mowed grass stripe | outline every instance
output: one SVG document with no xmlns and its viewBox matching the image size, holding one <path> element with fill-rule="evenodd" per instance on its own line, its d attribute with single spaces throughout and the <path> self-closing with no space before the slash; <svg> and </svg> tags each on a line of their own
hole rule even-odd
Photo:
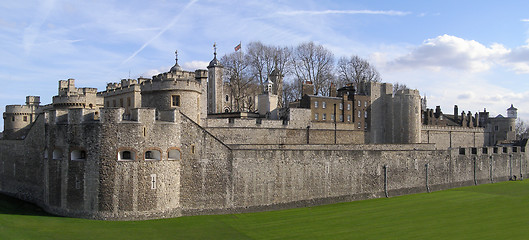
<svg viewBox="0 0 529 240">
<path fill-rule="evenodd" d="M 327 205 L 323 206 L 254 213 L 207 216 L 197 216 L 158 220 L 117 222 L 113 221 L 100 221 L 49 216 L 34 206 L 5 196 L 0 197 L 0 239 L 194 239 L 507 239 L 529 239 L 529 181 L 515 181 L 460 188 L 437 192 L 394 197 L 387 199 L 376 199 Z"/>
</svg>

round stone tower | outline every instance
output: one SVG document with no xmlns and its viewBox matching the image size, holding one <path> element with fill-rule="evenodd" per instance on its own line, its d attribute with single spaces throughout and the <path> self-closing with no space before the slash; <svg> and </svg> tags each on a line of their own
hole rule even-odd
<svg viewBox="0 0 529 240">
<path fill-rule="evenodd" d="M 29 127 L 35 120 L 37 116 L 37 110 L 40 105 L 40 96 L 26 96 L 26 105 L 7 105 L 4 114 L 3 112 L 4 126 L 4 130 L 3 134 L 5 139 L 22 139 L 25 135 L 29 129 Z"/>
<path fill-rule="evenodd" d="M 394 143 L 421 143 L 421 118 L 420 114 L 421 104 L 421 99 L 418 90 L 404 89 L 406 90 L 401 90 L 396 93 L 393 100 L 393 135 Z"/>
<path fill-rule="evenodd" d="M 161 73 L 149 80 L 141 82 L 141 91 L 142 107 L 156 108 L 158 111 L 169 110 L 177 108 L 184 114 L 193 120 L 198 123 L 200 118 L 202 84 L 205 83 L 206 75 L 205 70 L 197 70 L 194 72 L 184 71 L 178 64 L 178 56 L 176 51 L 176 62 L 169 72 Z"/>
</svg>

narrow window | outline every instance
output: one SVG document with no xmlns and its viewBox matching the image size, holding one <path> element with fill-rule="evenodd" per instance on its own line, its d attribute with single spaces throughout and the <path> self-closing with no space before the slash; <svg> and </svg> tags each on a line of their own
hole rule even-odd
<svg viewBox="0 0 529 240">
<path fill-rule="evenodd" d="M 512 126 L 510 126 L 509 129 L 509 131 L 513 131 Z"/>
<path fill-rule="evenodd" d="M 229 96 L 227 94 L 225 97 L 225 101 L 228 102 L 229 100 Z"/>
<path fill-rule="evenodd" d="M 358 118 L 361 118 L 361 111 L 358 111 Z"/>
<path fill-rule="evenodd" d="M 347 105 L 347 110 L 349 111 L 351 108 L 351 104 L 349 102 Z"/>
<path fill-rule="evenodd" d="M 58 160 L 62 159 L 63 156 L 61 155 L 63 155 L 62 150 L 59 149 L 55 149 L 53 152 L 52 157 L 54 160 Z"/>
<path fill-rule="evenodd" d="M 73 160 L 85 160 L 86 158 L 86 151 L 82 150 L 73 150 L 72 152 L 71 150 L 70 159 Z"/>
<path fill-rule="evenodd" d="M 175 107 L 180 106 L 180 96 L 178 95 L 172 95 L 172 106 Z"/>
<path fill-rule="evenodd" d="M 465 148 L 459 148 L 459 154 L 461 155 L 465 155 Z"/>
<path fill-rule="evenodd" d="M 12 116 L 12 121 L 15 121 L 15 116 Z"/>
<path fill-rule="evenodd" d="M 331 114 L 331 121 L 334 121 L 335 119 L 335 115 L 333 114 Z"/>
<path fill-rule="evenodd" d="M 191 154 L 195 154 L 195 145 L 191 145 Z"/>
<path fill-rule="evenodd" d="M 495 126 L 495 131 L 498 131 L 499 129 L 499 127 L 497 126 Z"/>
<path fill-rule="evenodd" d="M 364 107 L 367 107 L 367 101 L 364 102 Z"/>
<path fill-rule="evenodd" d="M 364 111 L 364 114 L 365 118 L 368 118 L 368 114 L 367 111 Z"/>
<path fill-rule="evenodd" d="M 325 109 L 326 107 L 326 103 L 324 100 L 322 103 L 322 108 Z"/>
<path fill-rule="evenodd" d="M 76 175 L 75 178 L 75 189 L 80 189 L 80 181 L 78 175 Z"/>
<path fill-rule="evenodd" d="M 343 115 L 339 115 L 339 121 L 342 122 L 343 122 Z"/>
<path fill-rule="evenodd" d="M 358 129 L 362 128 L 361 127 L 361 123 L 359 121 L 358 123 Z"/>
<path fill-rule="evenodd" d="M 314 101 L 314 108 L 318 108 L 318 101 Z"/>
<path fill-rule="evenodd" d="M 341 110 L 343 110 L 343 103 L 340 103 L 339 108 Z"/>
<path fill-rule="evenodd" d="M 484 154 L 488 154 L 488 148 L 487 147 L 483 147 L 482 149 L 482 153 Z"/>
<path fill-rule="evenodd" d="M 351 115 L 347 115 L 347 121 L 350 122 L 351 120 Z"/>
<path fill-rule="evenodd" d="M 168 159 L 171 160 L 177 160 L 181 159 L 181 154 L 179 150 L 177 149 L 173 149 L 169 151 L 168 155 Z"/>
<path fill-rule="evenodd" d="M 149 150 L 145 152 L 145 154 L 144 159 L 147 160 L 161 160 L 161 152 L 157 150 Z"/>
<path fill-rule="evenodd" d="M 127 104 L 129 108 L 131 105 L 131 99 L 129 96 L 127 99 Z"/>
<path fill-rule="evenodd" d="M 361 101 L 359 99 L 358 101 L 358 107 L 362 106 L 361 105 Z"/>
<path fill-rule="evenodd" d="M 150 175 L 151 177 L 151 182 L 150 180 L 151 185 L 151 189 L 156 189 L 156 174 L 152 174 Z"/>
<path fill-rule="evenodd" d="M 322 116 L 322 120 L 325 121 L 326 120 L 326 116 L 325 112 Z"/>
<path fill-rule="evenodd" d="M 317 120 L 318 120 L 318 113 L 315 113 L 314 115 L 314 119 Z"/>
<path fill-rule="evenodd" d="M 135 152 L 129 150 L 125 150 L 120 152 L 119 152 L 118 156 L 118 160 L 128 161 L 132 161 L 135 160 L 136 156 L 135 157 Z"/>
<path fill-rule="evenodd" d="M 118 106 L 116 104 L 116 100 L 113 100 L 113 107 L 114 107 Z"/>
<path fill-rule="evenodd" d="M 120 102 L 120 107 L 124 107 L 123 99 L 121 97 Z"/>
</svg>

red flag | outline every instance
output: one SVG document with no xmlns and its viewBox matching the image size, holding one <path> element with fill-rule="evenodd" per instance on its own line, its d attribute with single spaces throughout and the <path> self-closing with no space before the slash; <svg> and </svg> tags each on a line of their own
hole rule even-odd
<svg viewBox="0 0 529 240">
<path fill-rule="evenodd" d="M 241 49 L 241 43 L 239 43 L 235 48 L 234 47 L 235 51 L 237 51 Z"/>
</svg>

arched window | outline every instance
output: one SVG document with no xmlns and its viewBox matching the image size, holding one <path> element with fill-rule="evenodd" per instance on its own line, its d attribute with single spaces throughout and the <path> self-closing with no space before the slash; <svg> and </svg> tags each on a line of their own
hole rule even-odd
<svg viewBox="0 0 529 240">
<path fill-rule="evenodd" d="M 118 155 L 118 160 L 125 161 L 132 161 L 136 160 L 136 155 L 134 151 L 128 150 L 122 150 L 124 151 L 120 151 Z"/>
<path fill-rule="evenodd" d="M 63 153 L 61 149 L 56 148 L 55 150 L 54 148 L 53 155 L 53 159 L 55 160 L 59 160 L 63 158 Z"/>
<path fill-rule="evenodd" d="M 180 160 L 181 158 L 181 153 L 179 149 L 170 149 L 168 152 L 168 160 Z"/>
<path fill-rule="evenodd" d="M 86 160 L 86 151 L 82 150 L 72 150 L 70 154 L 70 159 L 73 160 Z"/>
<path fill-rule="evenodd" d="M 161 159 L 161 155 L 160 151 L 156 150 L 147 150 L 144 155 L 144 159 L 147 160 L 159 160 Z"/>
</svg>

